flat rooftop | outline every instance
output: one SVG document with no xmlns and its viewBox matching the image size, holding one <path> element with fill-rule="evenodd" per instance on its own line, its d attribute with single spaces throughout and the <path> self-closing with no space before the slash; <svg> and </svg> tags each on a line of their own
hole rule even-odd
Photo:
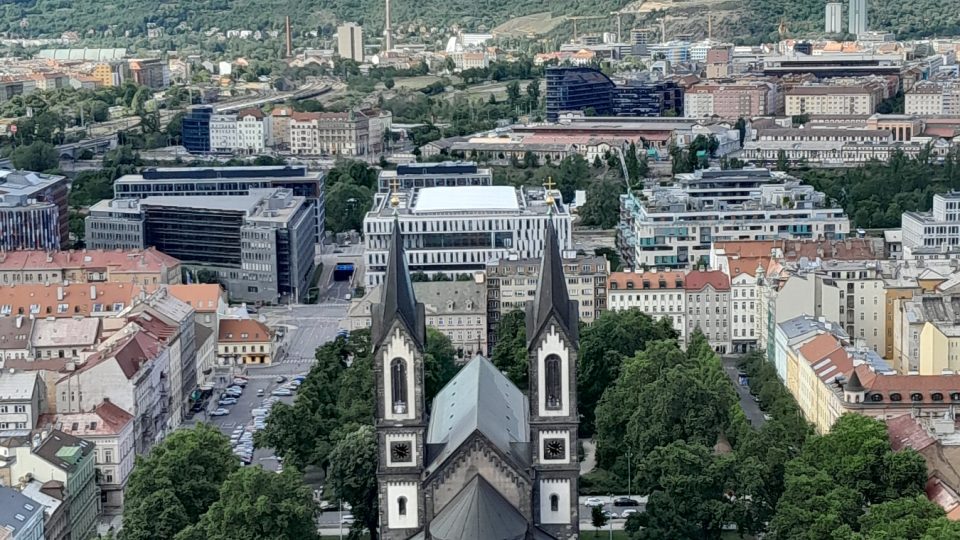
<svg viewBox="0 0 960 540">
<path fill-rule="evenodd" d="M 413 202 L 412 209 L 413 213 L 422 212 L 494 210 L 520 211 L 520 206 L 515 188 L 508 186 L 457 186 L 453 187 L 432 187 L 419 189 Z"/>
</svg>

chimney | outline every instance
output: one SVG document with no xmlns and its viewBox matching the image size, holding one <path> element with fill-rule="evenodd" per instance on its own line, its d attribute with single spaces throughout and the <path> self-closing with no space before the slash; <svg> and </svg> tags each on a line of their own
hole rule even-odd
<svg viewBox="0 0 960 540">
<path fill-rule="evenodd" d="M 285 35 L 286 57 L 289 58 L 292 56 L 292 34 L 290 21 L 290 17 L 286 15 L 285 20 Z"/>
<path fill-rule="evenodd" d="M 95 300 L 97 296 L 96 286 L 91 284 L 90 289 L 90 300 Z"/>
<path fill-rule="evenodd" d="M 61 302 L 64 298 L 64 294 L 63 287 L 58 285 L 57 290 L 57 300 Z"/>
<path fill-rule="evenodd" d="M 23 316 L 22 315 L 18 315 L 16 319 L 16 328 L 18 328 L 18 329 L 22 327 L 23 320 Z"/>
</svg>

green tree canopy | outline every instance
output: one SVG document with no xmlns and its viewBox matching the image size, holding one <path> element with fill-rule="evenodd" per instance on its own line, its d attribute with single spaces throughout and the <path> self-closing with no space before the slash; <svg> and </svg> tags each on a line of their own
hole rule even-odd
<svg viewBox="0 0 960 540">
<path fill-rule="evenodd" d="M 325 209 L 326 230 L 336 233 L 353 230 L 361 231 L 364 217 L 371 207 L 373 199 L 373 192 L 367 187 L 347 182 L 338 182 L 328 189 L 326 196 Z"/>
<path fill-rule="evenodd" d="M 625 191 L 621 180 L 606 177 L 590 184 L 587 190 L 585 204 L 578 209 L 581 220 L 581 225 L 599 227 L 603 229 L 610 229 L 616 226 L 620 220 L 620 195 Z"/>
<path fill-rule="evenodd" d="M 318 538 L 314 517 L 316 509 L 311 490 L 293 468 L 286 468 L 280 475 L 257 466 L 242 468 L 232 473 L 223 484 L 217 501 L 211 505 L 199 522 L 178 534 L 174 540 L 277 540 L 298 539 L 309 540 Z"/>
<path fill-rule="evenodd" d="M 448 337 L 432 327 L 427 327 L 427 339 L 424 356 L 425 370 L 425 400 L 429 405 L 436 395 L 454 376 L 458 372 L 457 362 L 457 353 Z"/>
<path fill-rule="evenodd" d="M 378 522 L 377 468 L 379 459 L 376 434 L 372 426 L 360 426 L 354 431 L 345 435 L 337 444 L 332 452 L 328 486 L 334 496 L 350 504 L 353 513 L 357 520 L 351 530 L 351 537 L 357 538 L 362 529 L 366 528 L 372 540 L 377 538 Z"/>
<path fill-rule="evenodd" d="M 220 489 L 227 477 L 238 468 L 239 462 L 232 453 L 229 441 L 218 429 L 206 424 L 198 424 L 190 429 L 181 429 L 172 433 L 145 456 L 139 456 L 126 488 L 124 510 L 124 537 L 147 540 L 169 538 L 172 530 L 178 526 L 197 522 L 202 514 L 218 499 Z M 169 510 L 159 514 L 153 514 L 161 505 L 168 506 Z M 171 494 L 177 499 L 180 508 L 169 499 Z M 164 519 L 155 519 L 162 515 Z"/>
<path fill-rule="evenodd" d="M 18 169 L 38 172 L 42 172 L 57 169 L 59 166 L 59 155 L 56 148 L 50 143 L 41 141 L 37 141 L 27 145 L 17 147 L 13 151 L 10 156 L 11 161 L 14 167 Z"/>
<path fill-rule="evenodd" d="M 497 325 L 497 339 L 492 352 L 491 361 L 497 368 L 505 373 L 518 388 L 523 389 L 528 388 L 528 360 L 526 346 L 525 312 L 516 310 L 503 315 Z"/>
</svg>

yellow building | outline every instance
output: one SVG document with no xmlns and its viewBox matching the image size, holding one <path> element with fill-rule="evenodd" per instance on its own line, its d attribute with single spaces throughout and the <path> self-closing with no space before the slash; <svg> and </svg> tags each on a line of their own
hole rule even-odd
<svg viewBox="0 0 960 540">
<path fill-rule="evenodd" d="M 105 87 L 110 87 L 114 86 L 114 72 L 112 67 L 106 63 L 96 64 L 92 72 L 91 76 L 99 81 L 99 85 Z"/>
<path fill-rule="evenodd" d="M 920 332 L 919 353 L 919 375 L 938 375 L 947 371 L 960 371 L 960 324 L 927 321 Z"/>
<path fill-rule="evenodd" d="M 217 345 L 218 362 L 223 365 L 271 364 L 274 353 L 274 341 L 272 332 L 266 325 L 258 321 L 250 319 L 224 319 L 219 321 L 219 329 Z"/>
</svg>

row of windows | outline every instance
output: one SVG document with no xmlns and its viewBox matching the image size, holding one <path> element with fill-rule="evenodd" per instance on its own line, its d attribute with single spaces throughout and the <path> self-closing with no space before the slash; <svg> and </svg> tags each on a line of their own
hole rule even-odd
<svg viewBox="0 0 960 540">
<path fill-rule="evenodd" d="M 13 405 L 13 413 L 26 413 L 26 405 Z M 0 405 L 0 413 L 6 413 L 10 412 L 8 405 Z"/>
</svg>

